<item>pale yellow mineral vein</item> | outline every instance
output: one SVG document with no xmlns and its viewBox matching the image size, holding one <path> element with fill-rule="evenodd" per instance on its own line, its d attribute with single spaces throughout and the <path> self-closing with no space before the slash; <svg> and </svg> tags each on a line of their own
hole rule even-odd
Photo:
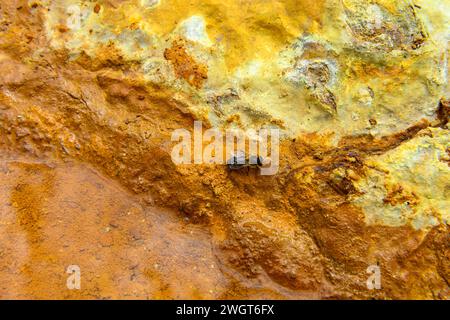
<svg viewBox="0 0 450 320">
<path fill-rule="evenodd" d="M 355 197 L 353 202 L 362 208 L 365 214 L 367 224 L 373 224 L 395 226 L 410 224 L 417 229 L 425 229 L 441 223 L 450 224 L 450 172 L 448 148 L 450 147 L 450 132 L 446 129 L 429 129 L 431 134 L 421 135 L 382 155 L 372 157 L 367 165 L 373 168 L 368 170 L 367 178 L 358 182 L 356 187 L 364 195 Z M 392 201 L 385 201 L 392 197 Z"/>
</svg>

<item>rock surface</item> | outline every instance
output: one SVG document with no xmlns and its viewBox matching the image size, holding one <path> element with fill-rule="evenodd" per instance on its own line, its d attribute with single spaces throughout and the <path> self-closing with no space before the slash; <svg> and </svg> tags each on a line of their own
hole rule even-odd
<svg viewBox="0 0 450 320">
<path fill-rule="evenodd" d="M 448 59 L 450 7 L 449 1 L 325 0 L 194 0 L 4 1 L 0 5 L 0 179 L 0 298 L 244 298 L 403 299 L 408 298 L 449 299 L 450 288 L 450 157 Z M 192 130 L 195 119 L 212 128 L 281 129 L 280 168 L 275 176 L 261 176 L 254 172 L 229 171 L 225 165 L 175 165 L 171 158 L 171 133 L 178 128 Z M 82 290 L 66 290 L 66 267 L 75 264 L 82 269 Z M 380 266 L 382 289 L 367 289 L 368 266 Z"/>
</svg>

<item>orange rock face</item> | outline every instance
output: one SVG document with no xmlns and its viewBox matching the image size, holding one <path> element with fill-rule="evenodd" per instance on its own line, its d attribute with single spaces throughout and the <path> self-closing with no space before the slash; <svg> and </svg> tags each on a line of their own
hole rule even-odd
<svg viewBox="0 0 450 320">
<path fill-rule="evenodd" d="M 388 102 L 397 103 L 404 87 L 390 82 L 394 77 L 412 87 L 433 86 L 427 99 L 440 95 L 443 84 L 426 80 L 429 74 L 406 68 L 428 58 L 428 51 L 419 54 L 418 61 L 411 51 L 427 45 L 418 28 L 412 40 L 401 38 L 413 26 L 389 18 L 373 34 L 361 29 L 359 16 L 343 1 L 359 60 L 341 78 L 388 84 L 392 97 L 365 87 L 360 96 L 346 106 L 347 94 L 353 87 L 334 88 L 333 60 L 345 59 L 328 47 L 319 43 L 305 45 L 305 50 L 284 73 L 251 75 L 257 63 L 247 63 L 258 52 L 268 66 L 272 51 L 293 48 L 291 34 L 298 34 L 297 25 L 314 34 L 334 1 L 319 1 L 295 18 L 281 13 L 299 11 L 294 1 L 279 1 L 272 12 L 261 0 L 262 14 L 249 9 L 231 18 L 216 16 L 218 3 L 209 0 L 198 11 L 209 18 L 203 27 L 199 18 L 184 19 L 182 4 L 174 0 L 174 14 L 170 16 L 163 1 L 100 1 L 87 9 L 101 21 L 93 23 L 92 34 L 109 39 L 95 43 L 95 51 L 82 41 L 69 42 L 78 36 L 71 24 L 51 16 L 53 10 L 63 10 L 45 2 L 7 1 L 0 5 L 0 299 L 70 299 L 449 299 L 450 249 L 448 162 L 448 98 L 439 97 L 434 113 L 411 118 L 417 109 L 403 113 L 395 108 L 386 112 Z M 172 133 L 181 127 L 192 133 L 194 120 L 202 120 L 207 127 L 274 125 L 285 131 L 280 144 L 280 163 L 277 175 L 261 176 L 255 168 L 231 171 L 225 164 L 176 165 L 171 159 Z M 154 34 L 168 36 L 161 43 L 154 40 L 137 15 L 143 2 L 148 2 L 147 8 L 156 22 L 166 15 L 171 24 L 181 23 L 173 31 L 162 25 Z M 202 27 L 216 36 L 218 26 L 230 26 L 227 50 L 205 37 Z M 396 61 L 395 50 L 404 50 L 409 60 L 396 67 L 377 55 L 383 51 Z M 146 47 L 129 52 L 126 34 L 137 31 Z M 68 287 L 68 266 L 80 267 L 80 288 Z M 354 124 L 345 125 L 355 101 L 374 111 L 363 110 Z M 112 36 L 96 27 L 122 28 L 119 13 L 129 12 L 129 24 Z M 272 110 L 252 105 L 252 101 L 272 100 L 274 96 L 286 105 L 274 105 Z M 380 272 L 381 288 L 368 287 L 374 265 Z M 298 126 L 289 122 L 296 111 L 303 114 L 306 122 Z M 193 1 L 186 14 L 197 14 L 198 1 Z M 240 8 L 232 0 L 224 12 L 234 12 Z M 223 48 L 225 59 L 219 63 L 211 62 Z M 226 68 L 230 82 L 223 82 L 220 68 Z M 231 29 L 231 22 L 244 21 L 242 29 Z M 323 59 L 304 68 L 302 60 Z M 244 38 L 254 31 L 258 36 L 252 49 L 252 39 Z M 379 1 L 386 12 L 393 9 L 384 1 Z M 274 11 L 282 17 L 270 25 Z M 389 123 L 378 132 L 374 129 L 385 121 Z M 261 15 L 261 19 L 246 19 L 245 12 L 249 17 Z M 367 106 L 378 98 L 380 105 Z M 367 45 L 375 51 L 363 53 Z M 238 61 L 241 44 L 243 61 Z M 238 82 L 239 90 L 228 87 Z"/>
<path fill-rule="evenodd" d="M 182 78 L 187 81 L 191 85 L 200 88 L 207 77 L 207 70 L 205 66 L 197 64 L 187 53 L 183 46 L 183 44 L 175 42 L 172 47 L 165 50 L 164 55 L 165 58 L 172 63 L 176 74 L 179 78 Z"/>
</svg>

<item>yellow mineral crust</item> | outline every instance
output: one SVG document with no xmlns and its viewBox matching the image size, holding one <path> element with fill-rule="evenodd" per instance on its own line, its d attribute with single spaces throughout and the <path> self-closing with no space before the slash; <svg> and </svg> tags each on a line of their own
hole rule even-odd
<svg viewBox="0 0 450 320">
<path fill-rule="evenodd" d="M 286 137 L 309 132 L 334 133 L 337 137 L 354 134 L 386 135 L 405 129 L 423 118 L 433 120 L 438 101 L 447 91 L 448 13 L 450 9 L 449 1 L 442 1 L 435 5 L 427 1 L 372 1 L 368 4 L 361 0 L 299 0 L 271 1 L 263 0 L 199 1 L 171 0 L 149 1 L 84 1 L 65 0 L 44 2 L 46 32 L 54 48 L 68 50 L 73 60 L 86 53 L 93 59 L 104 59 L 105 53 L 117 50 L 121 59 L 136 64 L 141 76 L 150 84 L 157 83 L 186 93 L 179 101 L 190 106 L 190 110 L 197 118 L 206 118 L 213 126 L 240 126 L 246 128 L 273 126 L 283 129 Z M 181 39 L 186 42 L 186 49 L 192 58 L 185 63 L 205 66 L 207 80 L 200 86 L 191 79 L 186 79 L 164 53 Z M 227 99 L 231 91 L 235 98 Z"/>
<path fill-rule="evenodd" d="M 405 143 L 399 147 L 382 155 L 373 157 L 366 163 L 368 169 L 367 178 L 358 182 L 356 187 L 364 195 L 354 198 L 354 203 L 362 207 L 365 213 L 367 223 L 394 226 L 398 226 L 411 223 L 417 229 L 427 229 L 440 223 L 449 224 L 450 220 L 450 156 L 449 152 L 450 136 L 448 130 L 440 129 L 431 129 L 423 132 L 417 137 Z"/>
</svg>

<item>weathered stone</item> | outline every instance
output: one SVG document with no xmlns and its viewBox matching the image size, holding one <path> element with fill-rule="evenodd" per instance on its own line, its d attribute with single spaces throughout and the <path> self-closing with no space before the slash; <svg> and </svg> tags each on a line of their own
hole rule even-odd
<svg viewBox="0 0 450 320">
<path fill-rule="evenodd" d="M 236 0 L 20 1 L 4 0 L 0 7 L 0 141 L 1 159 L 0 298 L 352 298 L 448 298 L 450 260 L 449 245 L 450 182 L 448 52 L 450 8 L 446 1 L 330 0 Z M 252 129 L 275 128 L 281 129 L 280 168 L 275 176 L 259 176 L 255 170 L 228 170 L 226 165 L 177 165 L 171 160 L 172 132 L 180 128 L 192 131 L 194 120 L 202 120 L 207 127 Z M 85 273 L 83 290 L 64 292 L 65 267 L 79 263 Z M 366 269 L 377 264 L 382 275 L 380 290 L 368 290 Z"/>
</svg>

